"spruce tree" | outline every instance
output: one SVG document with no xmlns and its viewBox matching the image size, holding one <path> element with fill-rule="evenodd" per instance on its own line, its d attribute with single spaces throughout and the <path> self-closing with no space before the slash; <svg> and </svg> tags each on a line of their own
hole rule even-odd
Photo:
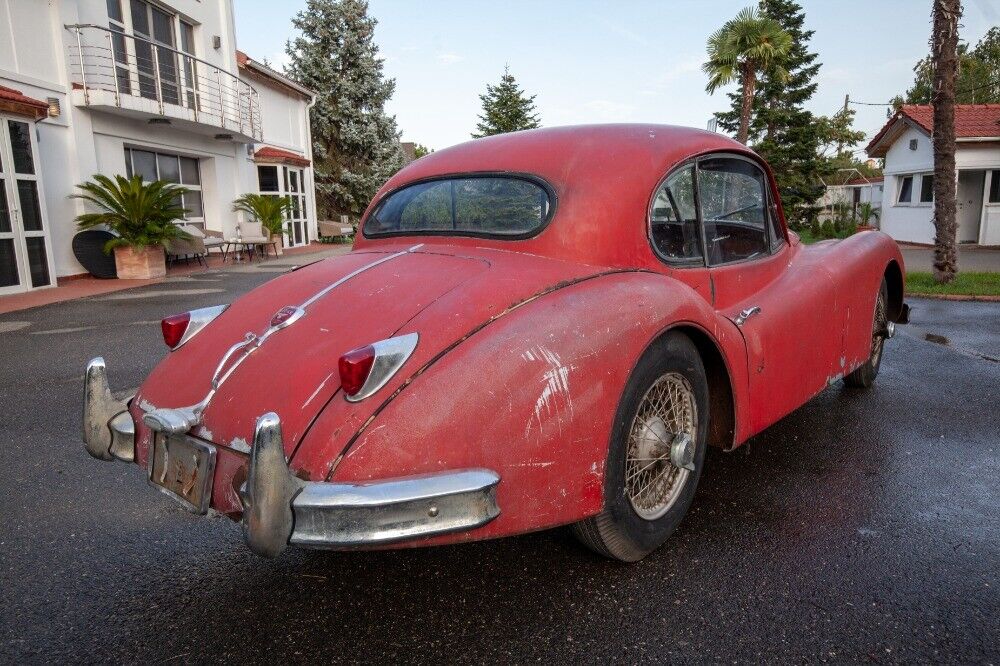
<svg viewBox="0 0 1000 666">
<path fill-rule="evenodd" d="M 480 121 L 477 125 L 478 134 L 472 134 L 472 138 L 477 138 L 522 130 L 540 128 L 540 121 L 534 105 L 535 96 L 526 96 L 509 71 L 509 67 L 505 65 L 505 71 L 498 85 L 487 85 L 487 92 L 480 96 L 483 108 L 482 114 L 478 116 Z"/>
<path fill-rule="evenodd" d="M 809 51 L 808 44 L 815 31 L 804 29 L 805 15 L 800 5 L 793 0 L 760 0 L 759 7 L 762 15 L 776 20 L 793 38 L 793 45 L 783 65 L 787 79 L 765 72 L 761 77 L 754 96 L 748 142 L 768 161 L 774 172 L 786 216 L 795 224 L 809 215 L 824 191 L 820 178 L 824 170 L 824 163 L 818 152 L 822 142 L 821 123 L 803 106 L 817 90 L 816 78 L 821 65 L 817 61 L 817 54 Z M 739 91 L 729 94 L 732 110 L 716 114 L 722 128 L 734 134 L 739 124 L 741 97 Z"/>
<path fill-rule="evenodd" d="M 314 167 L 319 215 L 325 217 L 346 213 L 356 215 L 363 211 L 381 185 L 403 165 L 403 159 L 395 117 L 386 114 L 384 108 L 395 89 L 395 81 L 384 77 L 382 59 L 373 38 L 377 21 L 368 15 L 367 0 L 307 0 L 306 8 L 295 16 L 292 23 L 301 33 L 285 45 L 291 62 L 285 73 L 317 93 L 317 100 L 310 113 Z"/>
</svg>

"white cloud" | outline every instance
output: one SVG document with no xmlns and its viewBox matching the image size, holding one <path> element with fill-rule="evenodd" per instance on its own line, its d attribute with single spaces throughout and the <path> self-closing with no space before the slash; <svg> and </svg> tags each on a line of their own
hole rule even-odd
<svg viewBox="0 0 1000 666">
<path fill-rule="evenodd" d="M 449 52 L 446 52 L 437 54 L 437 60 L 443 64 L 448 65 L 454 64 L 462 61 L 464 58 L 463 56 L 453 53 Z"/>
</svg>

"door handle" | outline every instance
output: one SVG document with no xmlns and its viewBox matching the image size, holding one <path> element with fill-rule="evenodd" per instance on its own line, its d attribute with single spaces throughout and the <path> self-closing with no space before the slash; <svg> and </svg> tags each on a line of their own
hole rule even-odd
<svg viewBox="0 0 1000 666">
<path fill-rule="evenodd" d="M 741 326 L 752 316 L 761 312 L 761 308 L 758 306 L 755 306 L 742 310 L 733 322 L 738 326 Z"/>
</svg>

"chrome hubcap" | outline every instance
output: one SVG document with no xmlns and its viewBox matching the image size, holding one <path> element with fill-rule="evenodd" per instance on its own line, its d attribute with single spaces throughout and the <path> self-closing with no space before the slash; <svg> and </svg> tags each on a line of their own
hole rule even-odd
<svg viewBox="0 0 1000 666">
<path fill-rule="evenodd" d="M 641 401 L 630 431 L 626 454 L 625 473 L 625 490 L 633 508 L 639 516 L 647 520 L 653 520 L 662 516 L 672 507 L 693 470 L 697 438 L 697 409 L 693 389 L 687 379 L 678 373 L 667 373 L 658 379 L 646 393 Z"/>
</svg>

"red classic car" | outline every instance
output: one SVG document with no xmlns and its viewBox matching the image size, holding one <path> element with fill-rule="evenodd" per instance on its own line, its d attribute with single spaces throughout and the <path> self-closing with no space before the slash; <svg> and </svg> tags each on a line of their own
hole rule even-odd
<svg viewBox="0 0 1000 666">
<path fill-rule="evenodd" d="M 691 504 L 709 445 L 730 451 L 837 381 L 863 388 L 875 381 L 893 322 L 906 322 L 902 257 L 890 237 L 873 231 L 806 247 L 787 229 L 770 168 L 749 149 L 719 134 L 668 126 L 610 125 L 541 129 L 476 140 L 418 159 L 388 181 L 366 211 L 353 252 L 290 271 L 227 306 L 196 310 L 162 320 L 164 338 L 171 351 L 127 403 L 112 398 L 103 359 L 94 359 L 85 371 L 84 442 L 94 458 L 134 462 L 144 468 L 151 484 L 198 514 L 213 509 L 241 522 L 250 549 L 274 557 L 290 545 L 332 549 L 419 546 L 493 538 L 570 524 L 584 543 L 605 556 L 634 562 L 664 543 Z"/>
</svg>

